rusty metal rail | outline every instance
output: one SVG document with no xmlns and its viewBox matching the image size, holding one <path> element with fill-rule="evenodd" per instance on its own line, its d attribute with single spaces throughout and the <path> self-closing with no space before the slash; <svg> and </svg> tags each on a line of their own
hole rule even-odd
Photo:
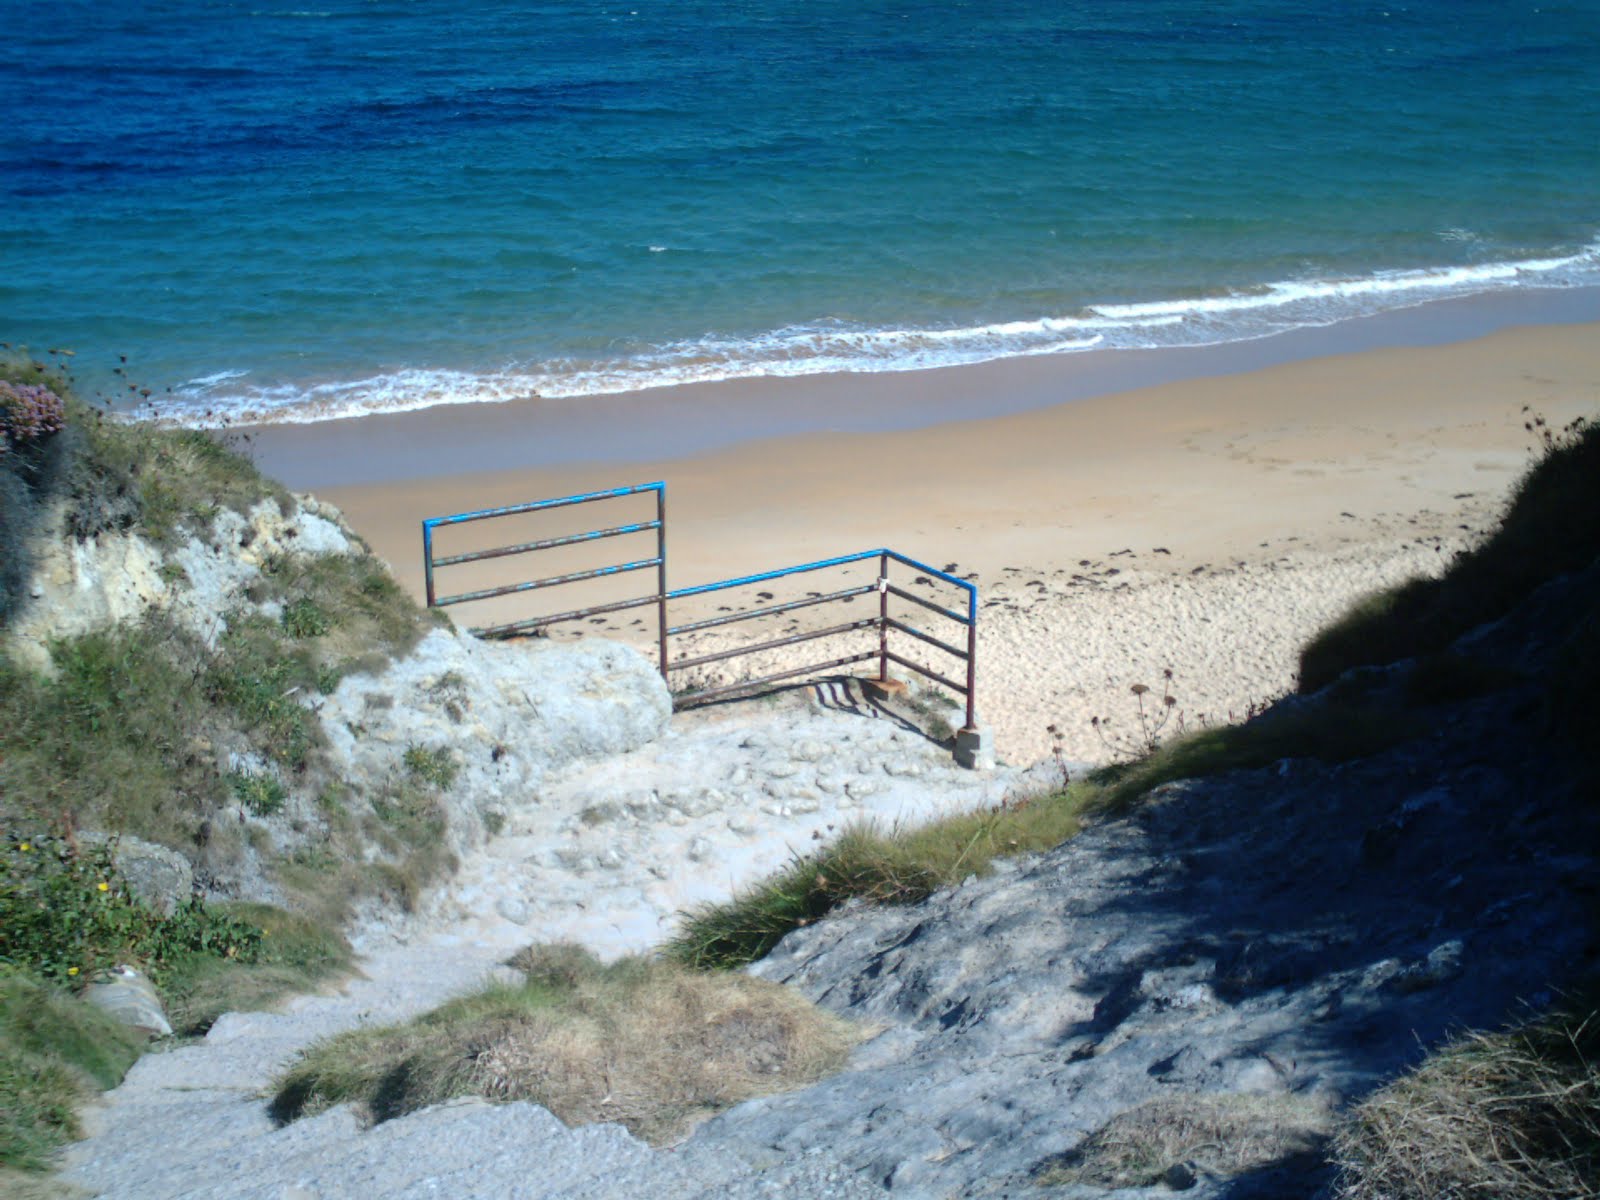
<svg viewBox="0 0 1600 1200">
<path fill-rule="evenodd" d="M 669 683 L 673 673 L 775 649 L 867 630 L 877 630 L 877 648 L 725 685 L 697 690 L 677 697 L 682 708 L 783 680 L 876 659 L 879 681 L 889 681 L 889 663 L 897 664 L 963 696 L 967 730 L 976 726 L 977 588 L 969 581 L 936 569 L 885 547 L 711 583 L 672 590 L 667 589 L 665 483 L 655 482 L 425 520 L 422 527 L 426 593 L 430 608 L 507 596 L 653 568 L 657 570 L 657 591 L 653 594 L 470 630 L 479 636 L 500 638 L 529 635 L 548 626 L 649 605 L 657 606 L 659 666 Z M 473 521 L 524 514 L 646 493 L 656 494 L 656 519 L 435 558 L 433 544 L 435 529 Z M 650 531 L 656 533 L 657 551 L 654 557 L 444 596 L 436 594 L 435 570 Z M 671 625 L 667 613 L 671 602 L 802 574 L 843 567 L 877 559 L 877 581 L 768 606 Z M 880 598 L 877 615 L 673 661 L 668 652 L 669 638 L 873 594 Z M 891 564 L 899 564 L 962 590 L 967 597 L 964 614 L 897 586 L 890 578 Z M 890 597 L 906 600 L 966 629 L 963 647 L 890 614 Z M 962 679 L 954 679 L 890 649 L 890 633 L 908 636 L 963 664 Z"/>
<path fill-rule="evenodd" d="M 477 636 L 492 638 L 527 636 L 550 625 L 648 605 L 657 607 L 659 664 L 664 676 L 668 668 L 665 483 L 659 481 L 423 520 L 422 531 L 426 602 L 429 607 L 441 607 L 532 591 L 656 567 L 657 585 L 655 594 L 496 625 L 469 628 Z M 649 493 L 655 493 L 656 517 L 652 520 L 436 558 L 433 551 L 435 530 L 471 522 L 520 515 Z M 436 569 L 653 531 L 656 535 L 656 556 L 614 565 L 439 597 L 436 592 Z"/>
<path fill-rule="evenodd" d="M 966 728 L 975 727 L 977 590 L 972 583 L 885 548 L 881 548 L 668 592 L 669 601 L 767 582 L 794 575 L 878 559 L 878 577 L 875 583 L 846 588 L 834 593 L 667 628 L 671 636 L 876 592 L 880 601 L 877 616 L 792 637 L 753 644 L 694 659 L 668 663 L 669 671 L 742 656 L 806 640 L 863 629 L 878 629 L 878 649 L 813 667 L 776 673 L 711 690 L 695 691 L 680 698 L 680 705 L 694 705 L 714 697 L 753 688 L 812 670 L 829 669 L 852 662 L 878 660 L 878 680 L 887 680 L 891 661 L 956 692 L 965 698 Z M 890 579 L 890 563 L 898 563 L 963 590 L 968 598 L 965 616 L 896 586 Z M 958 647 L 889 615 L 889 596 L 906 598 L 966 628 L 966 648 Z M 890 630 L 915 638 L 965 663 L 965 682 L 957 682 L 889 649 Z"/>
</svg>

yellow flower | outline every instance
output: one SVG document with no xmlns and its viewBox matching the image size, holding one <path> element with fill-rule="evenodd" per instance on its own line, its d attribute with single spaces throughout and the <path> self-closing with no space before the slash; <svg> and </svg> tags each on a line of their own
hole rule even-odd
<svg viewBox="0 0 1600 1200">
<path fill-rule="evenodd" d="M 76 976 L 79 972 L 79 968 L 75 966 L 68 968 L 67 974 L 70 976 Z"/>
<path fill-rule="evenodd" d="M 19 849 L 23 852 L 28 852 L 33 848 L 29 842 L 24 841 L 20 845 Z"/>
<path fill-rule="evenodd" d="M 100 881 L 97 886 L 100 892 L 106 892 L 110 889 L 108 883 L 104 881 Z"/>
</svg>

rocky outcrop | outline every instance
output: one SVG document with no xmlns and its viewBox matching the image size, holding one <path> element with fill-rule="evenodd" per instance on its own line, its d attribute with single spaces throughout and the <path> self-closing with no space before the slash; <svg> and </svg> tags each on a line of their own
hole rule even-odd
<svg viewBox="0 0 1600 1200">
<path fill-rule="evenodd" d="M 135 897 L 158 912 L 170 913 L 191 896 L 194 885 L 193 869 L 187 858 L 172 849 L 128 835 L 110 835 L 92 831 L 78 834 L 79 842 L 87 844 L 111 843 L 113 863 Z"/>
<path fill-rule="evenodd" d="M 1486 696 L 1432 705 L 1420 734 L 1384 752 L 1336 766 L 1301 757 L 1261 769 L 1162 785 L 1129 817 L 1094 826 L 1048 855 L 1011 863 L 909 909 L 858 907 L 791 934 L 753 973 L 797 987 L 824 1006 L 880 1030 L 843 1073 L 804 1092 L 751 1102 L 714 1120 L 696 1136 L 715 1146 L 785 1155 L 819 1143 L 896 1194 L 911 1196 L 1098 1196 L 1130 1183 L 1206 1196 L 1315 1197 L 1328 1181 L 1316 1137 L 1345 1106 L 1410 1064 L 1452 1030 L 1491 1027 L 1551 1005 L 1561 984 L 1594 967 L 1597 945 L 1592 898 L 1600 824 L 1581 774 L 1545 734 L 1539 674 L 1558 643 L 1556 613 L 1594 602 L 1590 588 L 1545 589 L 1518 617 L 1463 643 L 1481 652 L 1499 645 L 1501 673 Z M 1131 1177 L 1105 1169 L 1106 1146 L 1124 1145 L 1152 1113 L 1164 1124 L 1214 1132 L 1169 1142 Z M 1407 663 L 1348 682 L 1382 712 L 1410 691 L 1417 667 Z M 1316 698 L 1286 706 L 1266 720 L 1338 716 Z M 1248 1162 L 1217 1153 L 1217 1140 L 1268 1146 Z"/>
<path fill-rule="evenodd" d="M 216 514 L 206 537 L 191 533 L 169 551 L 134 533 L 106 530 L 84 540 L 64 536 L 40 537 L 33 549 L 36 559 L 24 602 L 5 631 L 9 651 L 21 662 L 41 672 L 53 669 L 48 650 L 50 641 L 136 620 L 152 609 L 163 609 L 210 647 L 226 628 L 224 613 L 238 605 L 245 587 L 260 574 L 262 564 L 274 555 L 350 553 L 354 540 L 336 510 L 310 497 L 301 497 L 285 512 L 275 500 L 263 500 L 243 514 L 225 509 Z M 59 529 L 63 523 L 59 512 L 45 527 Z"/>
<path fill-rule="evenodd" d="M 293 905 L 274 864 L 312 856 L 332 835 L 327 795 L 360 820 L 384 797 L 419 781 L 428 793 L 429 820 L 442 817 L 442 831 L 427 852 L 440 862 L 458 860 L 517 810 L 537 803 L 546 775 L 575 761 L 626 752 L 659 736 L 671 712 L 671 699 L 656 669 L 632 649 L 606 641 L 485 643 L 447 628 L 434 627 L 406 654 L 345 675 L 330 695 L 291 691 L 294 701 L 316 712 L 326 746 L 292 771 L 225 718 L 213 729 L 192 731 L 196 753 L 215 756 L 218 773 L 239 793 L 208 820 L 195 861 L 206 893 Z M 106 529 L 83 540 L 64 535 L 61 511 L 53 525 L 58 536 L 41 537 L 27 602 L 4 632 L 15 659 L 40 671 L 52 671 L 51 642 L 139 619 L 157 610 L 208 648 L 216 648 L 231 619 L 258 613 L 276 624 L 283 607 L 253 587 L 275 563 L 294 558 L 366 554 L 335 508 L 306 496 L 263 499 L 242 513 L 221 508 L 198 533 L 193 527 L 165 546 L 131 533 Z M 124 837 L 120 855 L 159 905 L 189 893 L 193 881 L 184 855 Z M 340 853 L 402 856 L 417 849 L 360 844 L 340 846 Z M 363 904 L 364 915 L 381 927 L 397 918 L 386 900 Z"/>
<path fill-rule="evenodd" d="M 411 653 L 376 672 L 347 676 L 333 693 L 314 702 L 326 737 L 333 774 L 358 791 L 380 791 L 385 781 L 408 773 L 408 755 L 428 755 L 450 779 L 439 791 L 451 851 L 458 855 L 484 842 L 487 827 L 498 829 L 519 812 L 540 807 L 547 776 L 568 764 L 628 752 L 660 736 L 671 714 L 671 698 L 657 669 L 631 647 L 596 639 L 567 644 L 538 641 L 489 643 L 441 628 L 425 636 Z"/>
</svg>

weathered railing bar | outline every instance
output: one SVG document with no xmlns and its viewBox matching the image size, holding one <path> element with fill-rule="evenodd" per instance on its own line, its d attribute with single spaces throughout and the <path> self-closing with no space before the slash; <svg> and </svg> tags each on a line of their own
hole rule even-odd
<svg viewBox="0 0 1600 1200">
<path fill-rule="evenodd" d="M 876 659 L 878 678 L 888 683 L 891 661 L 966 697 L 965 734 L 976 732 L 975 691 L 978 596 L 974 583 L 883 547 L 711 583 L 668 591 L 667 582 L 665 484 L 658 481 L 424 520 L 422 526 L 425 590 L 430 608 L 497 598 L 652 568 L 658 572 L 655 594 L 473 629 L 479 637 L 509 637 L 533 632 L 552 625 L 652 605 L 657 607 L 659 665 L 664 678 L 672 672 L 862 630 L 877 629 L 877 648 L 690 694 L 679 701 L 684 706 L 771 683 Z M 536 512 L 650 492 L 655 493 L 656 519 L 433 558 L 433 535 L 437 527 Z M 651 558 L 436 598 L 434 569 L 654 531 L 658 552 Z M 875 591 L 880 595 L 875 616 L 670 662 L 667 638 L 855 598 Z M 875 580 L 816 595 L 670 626 L 666 615 L 671 600 L 711 594 L 806 573 L 870 562 Z M 890 615 L 890 596 L 907 601 L 966 627 L 966 650 Z M 918 582 L 938 581 L 966 592 L 966 616 L 890 582 L 891 564 L 912 568 L 925 576 Z M 890 631 L 913 638 L 965 664 L 965 685 L 890 650 Z M 963 756 L 959 738 L 956 757 Z"/>
<path fill-rule="evenodd" d="M 677 698 L 677 706 L 690 707 L 722 695 L 749 690 L 772 682 L 836 668 L 879 657 L 877 649 L 824 662 L 779 672 L 758 678 L 691 693 Z"/>
<path fill-rule="evenodd" d="M 502 638 L 515 636 L 565 621 L 574 620 L 657 604 L 658 596 L 647 596 L 577 609 L 541 617 L 527 619 L 495 626 L 471 627 L 467 631 L 475 636 L 486 638 Z"/>
<path fill-rule="evenodd" d="M 954 681 L 927 668 L 913 660 L 901 656 L 891 651 L 887 655 L 889 660 L 910 669 L 951 689 L 958 693 L 965 693 L 966 689 L 965 685 Z"/>
<path fill-rule="evenodd" d="M 885 549 L 881 552 L 896 562 L 940 579 L 965 591 L 968 595 L 969 609 L 969 619 L 975 622 L 977 613 L 977 588 L 970 580 L 964 579 L 910 558 L 892 550 Z"/>
<path fill-rule="evenodd" d="M 867 584 L 814 597 L 768 606 L 763 606 L 746 611 L 706 619 L 669 628 L 667 632 L 671 635 L 682 634 L 756 618 L 773 615 L 871 593 L 877 590 L 875 584 Z"/>
<path fill-rule="evenodd" d="M 888 593 L 913 602 L 950 619 L 964 625 L 968 623 L 966 618 L 940 605 L 909 592 L 890 583 L 886 589 Z"/>
<path fill-rule="evenodd" d="M 788 576 L 880 557 L 881 551 L 873 550 L 799 565 L 718 582 L 673 590 L 666 595 L 669 600 L 708 593 L 771 580 Z"/>
<path fill-rule="evenodd" d="M 956 658 L 964 661 L 968 657 L 966 651 L 959 649 L 944 641 L 893 618 L 884 618 L 886 626 L 914 637 L 947 653 Z"/>
<path fill-rule="evenodd" d="M 525 552 L 549 549 L 598 540 L 611 537 L 659 529 L 661 523 L 653 520 L 612 528 L 443 557 L 434 559 L 434 567 L 450 566 L 468 562 L 481 561 Z"/>
<path fill-rule="evenodd" d="M 425 520 L 424 524 L 431 527 L 460 524 L 485 519 L 547 510 L 652 491 L 661 491 L 665 484 L 658 482 L 633 485 L 502 507 L 482 510 Z"/>
<path fill-rule="evenodd" d="M 605 577 L 660 566 L 660 556 L 619 565 L 599 568 L 460 594 L 434 600 L 433 605 L 438 607 L 520 593 L 591 579 Z"/>
<path fill-rule="evenodd" d="M 876 626 L 879 621 L 874 617 L 752 644 L 669 663 L 669 670 L 679 670 L 787 646 Z"/>
</svg>

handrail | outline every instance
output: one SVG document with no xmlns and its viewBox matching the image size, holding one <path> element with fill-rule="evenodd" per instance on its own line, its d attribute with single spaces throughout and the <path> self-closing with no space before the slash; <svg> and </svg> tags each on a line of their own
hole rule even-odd
<svg viewBox="0 0 1600 1200">
<path fill-rule="evenodd" d="M 523 636 L 555 624 L 648 605 L 657 606 L 659 667 L 662 675 L 769 650 L 867 629 L 878 630 L 878 648 L 727 685 L 698 690 L 678 699 L 680 705 L 693 704 L 779 680 L 876 659 L 879 679 L 888 681 L 888 664 L 895 663 L 965 696 L 967 729 L 975 728 L 977 587 L 971 582 L 884 547 L 678 589 L 667 589 L 665 482 L 657 481 L 433 518 L 422 521 L 426 599 L 432 608 L 511 595 L 652 568 L 657 570 L 657 593 L 470 630 L 481 637 Z M 464 523 L 537 512 L 646 493 L 656 494 L 656 518 L 435 558 L 433 551 L 434 530 Z M 658 551 L 653 557 L 438 597 L 435 584 L 436 569 L 648 532 L 656 533 Z M 668 602 L 877 559 L 877 581 L 740 612 L 671 625 L 668 621 Z M 853 598 L 874 592 L 880 597 L 877 615 L 674 661 L 668 656 L 668 638 Z M 888 576 L 893 562 L 966 592 L 966 615 L 893 584 Z M 889 597 L 907 600 L 967 628 L 965 649 L 889 615 Z M 966 664 L 964 684 L 890 650 L 889 633 L 908 635 Z"/>
<path fill-rule="evenodd" d="M 666 589 L 667 577 L 665 481 L 655 481 L 422 520 L 422 533 L 426 604 L 431 608 L 494 598 L 656 567 L 657 583 L 655 595 L 572 610 L 551 616 L 471 629 L 478 637 L 510 637 L 531 633 L 548 625 L 654 603 L 658 611 L 658 662 L 664 676 L 668 670 Z M 433 551 L 434 529 L 494 518 L 513 516 L 648 493 L 655 493 L 657 515 L 651 520 L 435 558 Z M 657 552 L 653 557 L 566 574 L 438 597 L 436 590 L 435 569 L 651 531 L 656 533 Z"/>
<path fill-rule="evenodd" d="M 893 661 L 965 696 L 967 728 L 976 726 L 975 697 L 977 589 L 973 583 L 885 547 L 669 591 L 668 601 L 766 582 L 794 575 L 876 559 L 880 562 L 878 583 L 847 589 L 828 596 L 806 599 L 668 628 L 670 635 L 766 616 L 835 599 L 878 591 L 881 607 L 877 618 L 806 635 L 738 648 L 711 656 L 668 664 L 669 671 L 734 657 L 855 628 L 878 627 L 880 647 L 874 656 L 880 661 L 879 679 L 887 679 L 887 664 Z M 889 594 L 910 600 L 968 628 L 967 647 L 964 651 L 888 616 Z M 887 636 L 890 629 L 904 632 L 966 661 L 967 682 L 962 685 L 888 650 Z M 888 578 L 888 563 L 894 561 L 961 589 L 967 593 L 966 617 L 893 585 Z M 687 701 L 695 704 L 714 694 L 744 689 L 802 672 L 785 672 L 718 689 L 691 693 Z"/>
</svg>

